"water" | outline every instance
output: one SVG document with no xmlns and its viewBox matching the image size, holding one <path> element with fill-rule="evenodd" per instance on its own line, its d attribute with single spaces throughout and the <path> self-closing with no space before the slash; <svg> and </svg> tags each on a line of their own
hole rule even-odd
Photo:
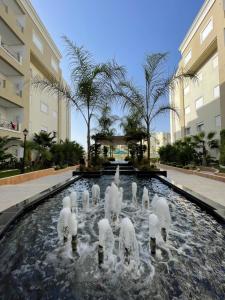
<svg viewBox="0 0 225 300">
<path fill-rule="evenodd" d="M 14 230 L 8 233 L 5 239 L 0 242 L 0 299 L 78 299 L 107 299 L 111 300 L 128 299 L 183 299 L 214 299 L 225 299 L 225 228 L 200 209 L 155 179 L 139 180 L 131 176 L 120 176 L 120 186 L 124 188 L 122 208 L 119 220 L 128 216 L 134 225 L 139 249 L 139 269 L 131 272 L 127 266 L 123 267 L 119 262 L 119 228 L 114 229 L 114 240 L 115 244 L 113 253 L 116 261 L 107 269 L 99 269 L 97 248 L 99 237 L 98 222 L 105 217 L 104 205 L 105 189 L 113 180 L 114 176 L 103 176 L 102 178 L 94 180 L 81 179 L 22 218 L 15 226 Z M 155 193 L 160 197 L 165 197 L 168 201 L 171 214 L 171 225 L 168 231 L 167 243 L 157 249 L 155 257 L 150 254 L 149 245 L 149 214 L 151 210 L 147 211 L 142 209 L 142 196 L 144 185 L 149 190 L 150 203 Z M 77 193 L 78 217 L 78 250 L 79 256 L 72 253 L 69 245 L 64 246 L 58 241 L 57 225 L 63 197 L 67 196 L 75 189 Z M 84 190 L 88 190 L 90 194 L 90 208 L 92 207 L 91 188 L 94 183 L 101 187 L 101 201 L 94 208 L 83 212 L 82 195 Z M 132 204 L 132 181 L 137 181 L 137 194 L 138 208 Z"/>
</svg>

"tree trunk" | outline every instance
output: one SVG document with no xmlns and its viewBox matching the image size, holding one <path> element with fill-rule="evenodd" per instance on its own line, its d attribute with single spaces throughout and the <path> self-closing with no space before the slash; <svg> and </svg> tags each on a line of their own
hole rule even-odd
<svg viewBox="0 0 225 300">
<path fill-rule="evenodd" d="M 87 160 L 87 164 L 89 168 L 90 166 L 90 120 L 88 120 L 87 129 L 87 158 L 88 156 Z"/>
<path fill-rule="evenodd" d="M 150 148 L 151 144 L 150 139 L 151 135 L 150 137 L 150 127 L 148 123 L 147 126 L 147 149 L 148 147 L 147 152 L 147 157 L 150 163 Z"/>
<path fill-rule="evenodd" d="M 207 151 L 205 146 L 205 142 L 203 142 L 203 153 L 202 164 L 203 166 L 207 166 L 207 159 L 206 161 Z"/>
</svg>

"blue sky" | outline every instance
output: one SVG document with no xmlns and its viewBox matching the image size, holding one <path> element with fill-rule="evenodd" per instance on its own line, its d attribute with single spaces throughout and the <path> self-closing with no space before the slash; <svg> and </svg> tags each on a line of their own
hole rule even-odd
<svg viewBox="0 0 225 300">
<path fill-rule="evenodd" d="M 145 54 L 155 52 L 169 52 L 168 68 L 168 72 L 173 71 L 179 61 L 180 55 L 178 50 L 179 46 L 192 22 L 204 1 L 205 0 L 97 0 L 31 0 L 33 5 L 61 52 L 63 55 L 65 49 L 61 36 L 66 35 L 78 45 L 82 45 L 90 51 L 97 62 L 103 62 L 115 57 L 117 62 L 127 68 L 129 76 L 141 87 L 143 83 L 143 79 L 142 64 L 144 60 Z M 76 112 L 72 112 L 72 119 L 71 138 L 85 145 L 86 141 L 86 128 L 81 118 Z M 154 123 L 154 129 L 158 131 L 169 131 L 169 115 L 163 115 Z M 61 65 L 64 78 L 69 82 L 68 61 L 64 56 Z M 118 108 L 114 107 L 113 112 L 122 115 Z"/>
</svg>

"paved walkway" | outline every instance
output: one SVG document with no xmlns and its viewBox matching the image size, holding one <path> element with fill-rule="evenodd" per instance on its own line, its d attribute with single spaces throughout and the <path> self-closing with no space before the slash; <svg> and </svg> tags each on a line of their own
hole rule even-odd
<svg viewBox="0 0 225 300">
<path fill-rule="evenodd" d="M 49 188 L 50 187 L 55 185 L 72 177 L 72 173 L 71 169 L 70 171 L 66 171 L 62 173 L 55 175 L 46 176 L 41 178 L 28 181 L 20 184 L 0 186 L 0 212 L 16 204 Z"/>
<path fill-rule="evenodd" d="M 180 184 L 194 191 L 195 192 L 200 194 L 213 201 L 225 206 L 225 183 L 218 181 L 202 177 L 196 175 L 188 174 L 174 170 L 167 170 L 168 178 L 173 180 L 178 184 Z"/>
</svg>

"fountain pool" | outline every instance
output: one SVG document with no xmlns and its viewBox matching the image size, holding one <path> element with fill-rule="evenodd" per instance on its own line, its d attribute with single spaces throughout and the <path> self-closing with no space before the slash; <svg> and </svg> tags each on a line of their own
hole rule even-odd
<svg viewBox="0 0 225 300">
<path fill-rule="evenodd" d="M 195 205 L 176 193 L 156 179 L 138 179 L 132 176 L 120 176 L 120 187 L 123 187 L 123 199 L 119 222 L 128 217 L 133 223 L 139 250 L 139 264 L 137 268 L 131 270 L 131 266 L 122 264 L 119 257 L 119 241 L 120 231 L 118 223 L 113 229 L 114 243 L 112 258 L 105 268 L 99 268 L 98 261 L 99 221 L 105 218 L 104 200 L 106 187 L 110 185 L 115 176 L 103 176 L 98 179 L 81 179 L 22 217 L 0 242 L 0 299 L 108 299 L 112 300 L 127 299 L 219 299 L 225 299 L 225 228 L 210 216 Z M 149 216 L 153 211 L 151 207 L 151 202 L 155 194 L 168 200 L 171 217 L 171 224 L 167 234 L 167 241 L 156 248 L 156 254 L 152 255 L 149 246 Z M 78 231 L 77 253 L 72 253 L 70 243 L 63 243 L 58 240 L 57 225 L 63 198 L 76 190 Z M 101 189 L 100 201 L 93 206 L 91 191 L 93 184 L 98 184 Z M 145 186 L 149 193 L 150 205 L 149 209 L 142 209 L 142 194 Z M 82 199 L 84 190 L 89 191 L 90 195 L 89 209 L 83 209 Z M 132 204 L 132 182 L 137 182 L 137 205 Z"/>
</svg>

